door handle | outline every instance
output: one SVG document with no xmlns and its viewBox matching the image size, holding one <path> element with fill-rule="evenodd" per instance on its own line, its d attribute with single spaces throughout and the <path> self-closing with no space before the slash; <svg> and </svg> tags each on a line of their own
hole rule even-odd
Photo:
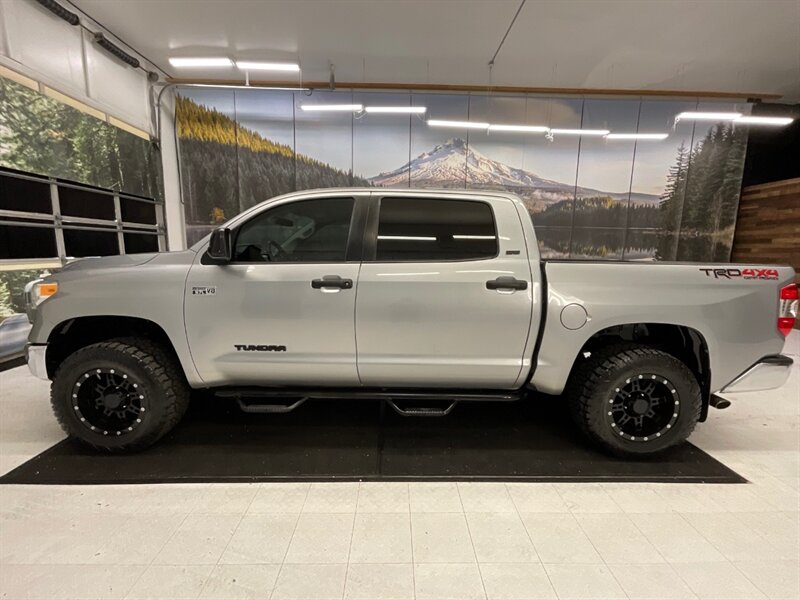
<svg viewBox="0 0 800 600">
<path fill-rule="evenodd" d="M 514 277 L 507 276 L 503 276 L 486 282 L 486 288 L 490 290 L 503 290 L 507 289 L 514 290 L 525 290 L 528 286 L 528 282 L 524 280 L 519 280 Z"/>
<path fill-rule="evenodd" d="M 353 287 L 353 283 L 352 279 L 344 279 L 337 275 L 329 275 L 321 277 L 321 279 L 315 279 L 311 281 L 311 287 L 314 289 L 332 288 L 345 289 L 350 289 Z"/>
</svg>

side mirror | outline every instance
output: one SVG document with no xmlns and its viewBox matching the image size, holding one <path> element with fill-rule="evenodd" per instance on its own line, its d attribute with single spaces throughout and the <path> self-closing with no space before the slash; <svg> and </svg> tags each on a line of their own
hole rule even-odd
<svg viewBox="0 0 800 600">
<path fill-rule="evenodd" d="M 217 263 L 229 263 L 232 259 L 232 254 L 231 233 L 230 229 L 222 227 L 212 232 L 207 252 L 207 256 Z"/>
</svg>

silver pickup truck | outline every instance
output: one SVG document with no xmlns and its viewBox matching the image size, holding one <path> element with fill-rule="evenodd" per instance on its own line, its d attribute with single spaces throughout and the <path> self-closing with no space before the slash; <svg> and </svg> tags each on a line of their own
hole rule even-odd
<svg viewBox="0 0 800 600">
<path fill-rule="evenodd" d="M 56 274 L 28 285 L 29 317 L 33 324 L 26 355 L 33 374 L 52 381 L 52 407 L 66 433 L 104 451 L 138 450 L 153 444 L 178 422 L 187 408 L 191 388 L 237 398 L 244 409 L 263 412 L 287 411 L 307 398 L 381 398 L 405 415 L 442 415 L 464 400 L 522 400 L 532 391 L 565 398 L 579 428 L 607 450 L 624 456 L 656 453 L 685 440 L 709 409 L 730 403 L 717 393 L 762 390 L 781 386 L 789 375 L 792 360 L 780 353 L 797 314 L 798 296 L 793 269 L 788 266 L 551 261 L 541 261 L 531 216 L 522 202 L 510 193 L 455 190 L 370 189 L 309 190 L 271 199 L 239 215 L 187 251 L 77 260 Z"/>
</svg>

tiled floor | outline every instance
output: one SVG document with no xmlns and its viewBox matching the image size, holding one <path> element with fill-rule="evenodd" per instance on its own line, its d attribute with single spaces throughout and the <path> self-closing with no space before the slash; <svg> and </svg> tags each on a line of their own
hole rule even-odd
<svg viewBox="0 0 800 600">
<path fill-rule="evenodd" d="M 569 598 L 712 599 L 800 599 L 800 370 L 797 366 L 786 387 L 775 392 L 738 397 L 726 412 L 713 411 L 708 422 L 700 427 L 691 440 L 751 480 L 747 485 L 633 484 L 367 483 L 110 486 L 3 486 L 0 490 L 0 598 L 83 599 L 205 598 L 342 599 L 412 598 L 437 600 Z M 62 437 L 47 405 L 47 386 L 20 369 L 0 374 L 0 470 L 6 472 Z M 797 358 L 800 336 L 794 335 L 787 350 Z"/>
</svg>

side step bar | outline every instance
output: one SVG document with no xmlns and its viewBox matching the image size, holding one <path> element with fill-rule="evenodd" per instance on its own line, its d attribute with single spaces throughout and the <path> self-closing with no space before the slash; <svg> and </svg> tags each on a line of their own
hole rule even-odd
<svg viewBox="0 0 800 600">
<path fill-rule="evenodd" d="M 344 389 L 244 388 L 220 389 L 215 392 L 215 396 L 236 399 L 242 411 L 250 413 L 262 413 L 277 414 L 291 412 L 310 399 L 321 400 L 363 399 L 384 400 L 400 416 L 445 416 L 451 413 L 458 403 L 468 401 L 512 402 L 522 398 L 525 391 L 466 390 L 450 390 L 439 392 L 433 392 L 429 390 Z M 445 407 L 425 405 L 424 402 L 448 402 Z M 260 401 L 256 399 L 273 400 L 275 401 Z"/>
<path fill-rule="evenodd" d="M 250 402 L 239 396 L 237 400 L 239 406 L 242 411 L 247 413 L 278 414 L 288 413 L 294 410 L 306 402 L 307 398 L 301 398 L 290 404 L 270 403 L 256 403 Z"/>
<path fill-rule="evenodd" d="M 400 407 L 393 399 L 387 399 L 387 404 L 398 414 L 405 417 L 417 416 L 428 417 L 442 417 L 448 415 L 455 408 L 459 401 L 455 400 L 450 402 L 445 408 L 440 408 L 429 406 L 420 406 Z"/>
</svg>

